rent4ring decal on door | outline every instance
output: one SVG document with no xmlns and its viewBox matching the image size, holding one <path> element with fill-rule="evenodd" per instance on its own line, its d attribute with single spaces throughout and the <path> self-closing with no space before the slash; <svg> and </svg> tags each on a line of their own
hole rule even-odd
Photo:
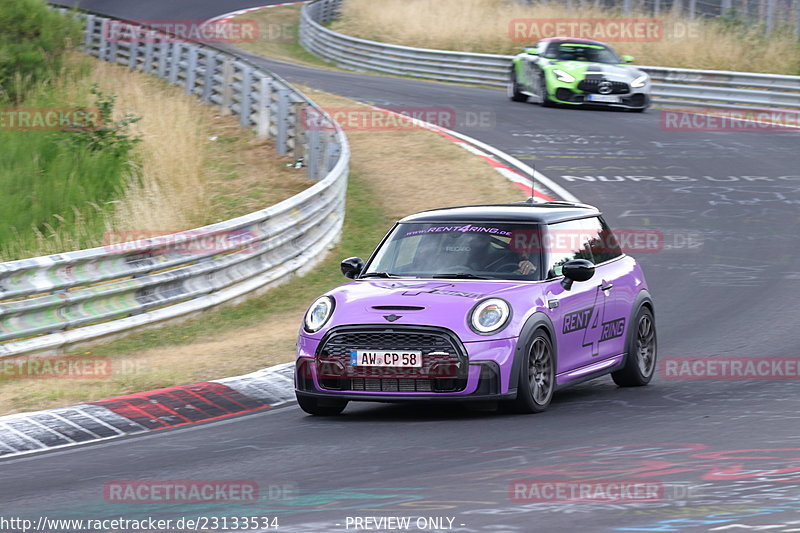
<svg viewBox="0 0 800 533">
<path fill-rule="evenodd" d="M 592 357 L 599 355 L 599 343 L 623 336 L 625 329 L 625 318 L 619 318 L 604 322 L 605 315 L 606 297 L 601 288 L 597 287 L 594 303 L 592 307 L 569 313 L 564 316 L 562 332 L 566 334 L 584 330 L 583 347 L 591 347 L 591 353 Z M 602 298 L 602 304 L 598 306 L 598 301 Z"/>
</svg>

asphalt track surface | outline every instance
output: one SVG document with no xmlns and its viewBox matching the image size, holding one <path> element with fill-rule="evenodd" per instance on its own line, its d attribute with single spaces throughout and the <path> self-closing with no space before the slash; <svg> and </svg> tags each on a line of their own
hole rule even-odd
<svg viewBox="0 0 800 533">
<path fill-rule="evenodd" d="M 458 406 L 351 405 L 340 419 L 308 418 L 295 405 L 233 419 L 0 462 L 0 499 L 3 516 L 76 518 L 234 516 L 278 517 L 281 532 L 353 531 L 353 517 L 410 516 L 413 532 L 420 517 L 453 518 L 452 531 L 523 532 L 628 531 L 737 531 L 761 527 L 770 531 L 797 531 L 800 526 L 800 408 L 797 380 L 716 381 L 657 378 L 642 389 L 618 389 L 608 377 L 558 393 L 548 412 L 533 416 L 503 415 Z M 797 358 L 800 281 L 798 218 L 800 214 L 800 134 L 789 132 L 674 132 L 663 129 L 658 110 L 643 113 L 553 109 L 511 102 L 499 91 L 311 69 L 260 59 L 264 65 L 291 81 L 383 106 L 452 108 L 461 121 L 480 115 L 489 122 L 476 128 L 462 122 L 453 128 L 523 159 L 585 201 L 599 206 L 616 228 L 661 230 L 670 248 L 638 255 L 655 298 L 660 358 L 695 357 Z M 262 502 L 248 505 L 121 505 L 104 501 L 103 484 L 117 480 L 253 480 L 261 486 Z M 589 480 L 653 482 L 659 487 L 656 502 L 613 502 L 517 501 L 511 488 L 518 479 L 581 482 Z M 206 18 L 257 3 L 85 1 L 81 6 L 126 18 Z"/>
</svg>

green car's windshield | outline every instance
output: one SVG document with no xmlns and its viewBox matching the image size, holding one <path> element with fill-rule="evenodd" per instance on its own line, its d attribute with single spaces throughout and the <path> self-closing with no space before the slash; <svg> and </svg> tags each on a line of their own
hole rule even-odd
<svg viewBox="0 0 800 533">
<path fill-rule="evenodd" d="M 556 46 L 550 45 L 543 57 L 563 61 L 574 61 L 616 64 L 622 63 L 621 60 L 614 51 L 607 47 L 600 45 L 573 43 L 561 43 Z"/>
<path fill-rule="evenodd" d="M 397 226 L 380 248 L 361 277 L 372 277 L 386 272 L 399 277 L 467 279 L 540 280 L 542 267 L 540 240 L 541 227 L 533 224 L 488 222 L 475 224 L 463 223 L 404 223 Z"/>
</svg>

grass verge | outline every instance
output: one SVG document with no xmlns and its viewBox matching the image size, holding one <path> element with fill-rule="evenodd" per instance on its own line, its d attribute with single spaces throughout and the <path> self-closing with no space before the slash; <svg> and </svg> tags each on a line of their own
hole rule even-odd
<svg viewBox="0 0 800 533">
<path fill-rule="evenodd" d="M 343 11 L 343 17 L 332 24 L 331 29 L 360 38 L 417 47 L 499 54 L 516 54 L 524 44 L 531 44 L 539 38 L 531 36 L 529 42 L 518 42 L 510 30 L 512 21 L 523 19 L 554 19 L 567 20 L 620 17 L 619 13 L 587 6 L 581 7 L 580 14 L 564 3 L 538 3 L 531 5 L 503 0 L 346 0 Z M 635 56 L 638 64 L 649 65 L 791 74 L 800 74 L 800 46 L 788 19 L 783 30 L 764 36 L 763 26 L 732 18 L 690 20 L 674 10 L 659 17 L 663 28 L 663 38 L 652 42 L 623 42 L 613 43 L 618 52 Z M 630 17 L 653 18 L 650 14 L 639 12 Z"/>
</svg>

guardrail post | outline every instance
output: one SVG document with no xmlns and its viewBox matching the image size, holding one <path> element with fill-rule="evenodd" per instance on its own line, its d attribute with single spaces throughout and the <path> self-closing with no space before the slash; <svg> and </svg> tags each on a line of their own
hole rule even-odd
<svg viewBox="0 0 800 533">
<path fill-rule="evenodd" d="M 87 15 L 85 18 L 85 29 L 84 48 L 84 52 L 91 55 L 92 44 L 94 40 L 95 25 L 96 17 L 93 15 Z M 100 27 L 102 28 L 102 21 Z M 102 34 L 102 29 L 101 30 L 101 36 Z"/>
<path fill-rule="evenodd" d="M 234 70 L 233 61 L 230 59 L 224 59 L 222 66 L 222 85 L 221 90 L 222 98 L 221 103 L 223 115 L 228 115 L 232 112 L 231 108 L 233 100 L 233 86 Z"/>
<path fill-rule="evenodd" d="M 183 44 L 179 42 L 173 42 L 171 48 L 171 52 L 169 66 L 169 74 L 168 81 L 173 84 L 177 83 L 183 49 Z"/>
<path fill-rule="evenodd" d="M 129 53 L 128 66 L 129 70 L 134 70 L 138 65 L 138 59 L 140 44 L 137 36 L 129 45 Z"/>
<path fill-rule="evenodd" d="M 214 52 L 208 49 L 203 49 L 204 61 L 203 83 L 202 94 L 202 102 L 208 104 L 213 93 L 214 75 L 216 70 L 217 56 Z"/>
<path fill-rule="evenodd" d="M 108 43 L 105 38 L 107 31 L 107 26 L 110 22 L 107 18 L 102 22 L 98 45 L 97 55 L 98 59 L 102 60 L 106 60 L 107 48 Z"/>
<path fill-rule="evenodd" d="M 632 0 L 623 0 L 623 11 L 626 16 L 630 16 L 632 12 Z"/>
<path fill-rule="evenodd" d="M 277 101 L 278 105 L 277 114 L 277 121 L 276 150 L 280 155 L 286 155 L 289 150 L 288 144 L 289 130 L 289 123 L 291 119 L 290 113 L 289 90 L 285 87 L 281 86 L 277 92 Z"/>
<path fill-rule="evenodd" d="M 775 22 L 775 0 L 767 0 L 767 7 L 765 29 L 765 34 L 768 35 L 774 30 Z"/>
<path fill-rule="evenodd" d="M 252 105 L 251 107 L 253 89 L 252 85 L 253 81 L 253 68 L 249 66 L 246 66 L 243 71 L 240 102 L 240 125 L 246 127 L 250 125 L 251 121 Z"/>
<path fill-rule="evenodd" d="M 320 128 L 314 127 L 305 130 L 305 149 L 304 160 L 307 166 L 307 177 L 314 179 L 319 179 L 320 167 L 325 166 L 320 164 L 322 155 L 321 138 Z M 305 110 L 301 109 L 301 113 Z"/>
<path fill-rule="evenodd" d="M 272 96 L 272 85 L 269 78 L 262 76 L 259 80 L 259 89 L 257 106 L 256 131 L 258 139 L 263 140 L 269 138 L 270 122 L 270 107 Z"/>
<path fill-rule="evenodd" d="M 166 78 L 170 46 L 170 44 L 167 40 L 166 36 L 160 35 L 158 50 L 158 55 L 157 76 L 162 79 Z"/>
<path fill-rule="evenodd" d="M 188 58 L 185 81 L 185 94 L 193 96 L 195 87 L 198 67 L 198 47 L 194 45 L 188 45 Z"/>
<path fill-rule="evenodd" d="M 150 32 L 146 38 L 144 57 L 144 62 L 142 66 L 142 72 L 150 74 L 152 73 L 153 62 L 154 38 L 155 36 Z"/>
<path fill-rule="evenodd" d="M 117 63 L 118 45 L 117 39 L 109 42 L 110 45 L 107 50 L 108 54 L 108 57 L 103 59 L 113 64 Z M 107 35 L 104 39 L 106 40 Z"/>
</svg>

